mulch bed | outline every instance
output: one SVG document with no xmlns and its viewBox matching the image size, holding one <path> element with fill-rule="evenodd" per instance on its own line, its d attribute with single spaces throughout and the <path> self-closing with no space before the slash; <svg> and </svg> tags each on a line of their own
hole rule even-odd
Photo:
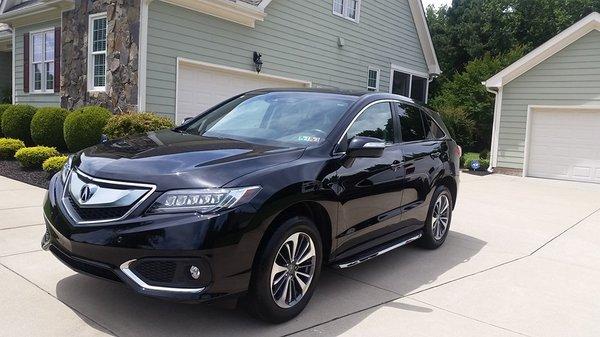
<svg viewBox="0 0 600 337">
<path fill-rule="evenodd" d="M 45 172 L 41 170 L 22 169 L 18 161 L 14 160 L 0 160 L 0 175 L 6 177 L 39 187 L 46 189 L 48 189 L 49 181 L 49 175 Z"/>
</svg>

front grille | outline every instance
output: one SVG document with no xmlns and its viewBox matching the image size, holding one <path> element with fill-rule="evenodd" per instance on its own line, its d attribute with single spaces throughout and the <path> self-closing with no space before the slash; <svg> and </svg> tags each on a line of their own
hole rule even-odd
<svg viewBox="0 0 600 337">
<path fill-rule="evenodd" d="M 172 282 L 174 278 L 177 267 L 176 262 L 172 261 L 142 261 L 138 261 L 133 267 L 133 268 L 138 275 L 151 282 L 158 282 L 163 283 Z"/>
<path fill-rule="evenodd" d="M 131 207 L 115 207 L 93 208 L 84 208 L 80 207 L 70 194 L 71 193 L 67 193 L 68 200 L 71 207 L 77 214 L 81 220 L 86 221 L 106 220 L 111 219 L 117 219 L 122 217 L 128 212 Z"/>
</svg>

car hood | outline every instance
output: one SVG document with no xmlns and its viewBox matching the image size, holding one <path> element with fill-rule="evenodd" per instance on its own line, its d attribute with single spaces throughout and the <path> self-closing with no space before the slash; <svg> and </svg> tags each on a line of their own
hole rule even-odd
<svg viewBox="0 0 600 337">
<path fill-rule="evenodd" d="M 167 130 L 158 132 L 150 132 L 144 135 L 134 136 L 108 142 L 83 150 L 75 159 L 74 163 L 81 171 L 95 177 L 114 180 L 156 184 L 158 189 L 220 187 L 235 179 L 247 174 L 268 167 L 299 159 L 305 149 L 261 145 L 237 140 L 206 137 Z"/>
</svg>

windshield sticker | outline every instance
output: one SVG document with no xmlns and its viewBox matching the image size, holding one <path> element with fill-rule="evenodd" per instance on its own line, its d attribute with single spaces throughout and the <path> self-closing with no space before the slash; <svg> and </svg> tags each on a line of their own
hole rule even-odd
<svg viewBox="0 0 600 337">
<path fill-rule="evenodd" d="M 321 141 L 321 139 L 320 137 L 308 136 L 299 136 L 298 139 L 300 141 L 308 142 L 312 142 L 317 143 Z"/>
</svg>

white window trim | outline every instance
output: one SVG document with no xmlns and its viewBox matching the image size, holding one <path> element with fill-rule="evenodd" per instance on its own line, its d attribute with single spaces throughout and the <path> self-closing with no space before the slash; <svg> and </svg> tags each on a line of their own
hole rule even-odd
<svg viewBox="0 0 600 337">
<path fill-rule="evenodd" d="M 332 10 L 333 14 L 337 16 L 354 22 L 359 23 L 360 16 L 362 3 L 362 0 L 357 0 L 356 18 L 352 18 L 348 16 L 348 13 L 346 3 L 344 3 L 348 0 L 341 0 L 342 2 L 342 13 L 340 13 L 336 12 L 335 7 L 335 1 L 332 1 Z"/>
<path fill-rule="evenodd" d="M 93 21 L 97 19 L 107 18 L 107 13 L 103 12 L 89 15 L 88 22 L 88 55 L 87 84 L 88 92 L 106 92 L 107 76 L 106 78 L 107 68 L 107 60 L 108 38 L 105 50 L 101 52 L 93 52 Z M 94 74 L 93 55 L 105 54 L 105 86 L 98 87 L 94 86 Z M 106 30 L 108 31 L 108 20 Z"/>
<path fill-rule="evenodd" d="M 389 93 L 392 93 L 394 76 L 394 71 L 401 72 L 409 75 L 409 87 L 408 96 L 404 97 L 410 98 L 412 94 L 412 77 L 415 76 L 423 78 L 426 80 L 425 99 L 426 104 L 428 99 L 429 81 L 429 75 L 426 73 L 413 70 L 403 67 L 392 64 L 391 66 L 390 75 Z"/>
<path fill-rule="evenodd" d="M 46 49 L 45 34 L 49 32 L 54 33 L 54 27 L 49 27 L 43 29 L 31 31 L 29 33 L 29 75 L 29 79 L 30 87 L 29 94 L 54 94 L 54 83 L 51 89 L 46 89 L 46 75 L 45 64 L 50 62 L 54 65 L 55 59 L 48 61 L 45 60 L 46 54 L 45 56 Z M 44 34 L 42 49 L 43 61 L 38 62 L 34 63 L 34 35 L 38 35 L 40 34 Z M 41 89 L 39 90 L 35 90 L 35 74 L 34 65 L 37 64 L 42 64 Z M 56 82 L 56 73 L 54 80 Z M 56 53 L 56 50 L 53 52 Z"/>
<path fill-rule="evenodd" d="M 368 67 L 367 78 L 367 90 L 373 90 L 376 92 L 378 92 L 380 88 L 381 69 L 373 67 Z M 369 80 L 370 80 L 369 76 L 371 71 L 376 71 L 377 73 L 376 82 L 376 86 L 374 87 L 370 87 L 369 84 Z"/>
</svg>

